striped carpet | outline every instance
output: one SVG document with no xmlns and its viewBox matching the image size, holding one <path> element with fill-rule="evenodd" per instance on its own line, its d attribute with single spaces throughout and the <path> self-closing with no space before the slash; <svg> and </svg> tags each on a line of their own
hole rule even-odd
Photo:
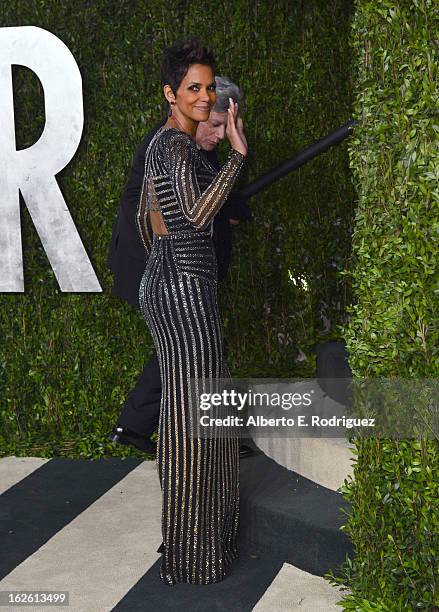
<svg viewBox="0 0 439 612">
<path fill-rule="evenodd" d="M 0 591 L 69 591 L 69 607 L 25 605 L 26 609 L 41 612 L 57 609 L 67 609 L 71 612 L 101 612 L 113 610 L 119 612 L 165 612 L 183 609 L 188 612 L 274 612 L 278 611 L 337 612 L 342 608 L 334 605 L 342 595 L 324 580 L 267 555 L 256 554 L 246 547 L 240 547 L 240 557 L 234 564 L 232 573 L 220 583 L 202 586 L 189 584 L 165 585 L 159 580 L 159 555 L 156 550 L 161 542 L 160 517 L 160 488 L 155 462 L 130 457 L 93 460 L 51 459 L 6 457 L 0 460 Z M 0 606 L 0 610 L 18 610 L 17 606 Z"/>
</svg>

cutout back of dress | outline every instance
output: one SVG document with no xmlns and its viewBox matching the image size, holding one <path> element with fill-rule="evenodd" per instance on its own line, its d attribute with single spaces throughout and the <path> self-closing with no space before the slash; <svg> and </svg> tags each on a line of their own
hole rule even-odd
<svg viewBox="0 0 439 612">
<path fill-rule="evenodd" d="M 153 233 L 157 235 L 168 235 L 169 233 L 165 223 L 161 209 L 160 203 L 157 196 L 152 178 L 150 177 L 146 179 L 146 189 L 144 189 L 144 196 L 146 199 L 145 211 L 148 216 Z"/>
</svg>

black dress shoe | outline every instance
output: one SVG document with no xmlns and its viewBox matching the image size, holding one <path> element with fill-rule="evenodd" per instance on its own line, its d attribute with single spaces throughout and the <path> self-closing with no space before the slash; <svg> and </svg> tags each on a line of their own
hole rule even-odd
<svg viewBox="0 0 439 612">
<path fill-rule="evenodd" d="M 250 447 L 246 445 L 242 444 L 241 443 L 239 450 L 239 454 L 240 458 L 244 458 L 250 456 L 251 456 L 254 454 L 254 450 Z"/>
<path fill-rule="evenodd" d="M 111 441 L 125 445 L 130 445 L 143 452 L 151 454 L 156 454 L 157 450 L 157 443 L 127 428 L 118 425 L 114 427 L 109 437 Z"/>
</svg>

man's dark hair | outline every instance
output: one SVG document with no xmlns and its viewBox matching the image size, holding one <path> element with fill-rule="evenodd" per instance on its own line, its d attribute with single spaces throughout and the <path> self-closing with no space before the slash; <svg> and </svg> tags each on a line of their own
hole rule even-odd
<svg viewBox="0 0 439 612">
<path fill-rule="evenodd" d="M 215 73 L 216 68 L 213 53 L 210 49 L 202 45 L 198 38 L 190 38 L 178 41 L 172 46 L 165 49 L 163 55 L 161 66 L 161 76 L 163 86 L 169 84 L 175 95 L 191 64 L 203 64 L 211 67 Z"/>
</svg>

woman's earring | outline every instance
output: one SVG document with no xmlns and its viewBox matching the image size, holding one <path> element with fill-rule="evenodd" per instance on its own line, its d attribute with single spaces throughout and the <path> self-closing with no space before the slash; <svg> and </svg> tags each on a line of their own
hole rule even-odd
<svg viewBox="0 0 439 612">
<path fill-rule="evenodd" d="M 168 117 L 171 117 L 172 115 L 172 105 L 173 105 L 176 103 L 172 101 L 169 104 Z"/>
</svg>

